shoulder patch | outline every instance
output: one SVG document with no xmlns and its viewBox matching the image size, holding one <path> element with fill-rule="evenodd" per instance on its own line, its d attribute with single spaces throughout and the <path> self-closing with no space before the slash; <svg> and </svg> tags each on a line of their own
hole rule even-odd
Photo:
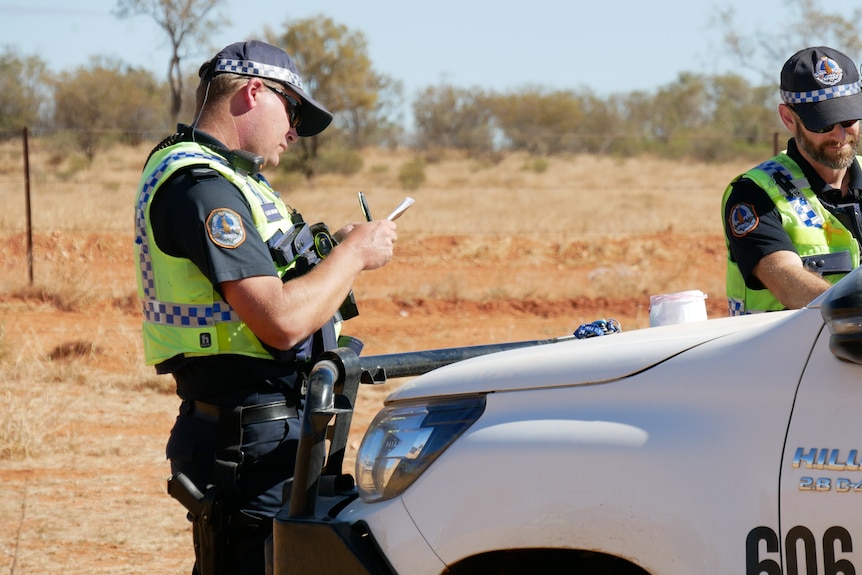
<svg viewBox="0 0 862 575">
<path fill-rule="evenodd" d="M 237 247 L 242 244 L 246 237 L 246 233 L 240 216 L 232 210 L 225 208 L 221 208 L 211 211 L 207 218 L 206 224 L 209 237 L 214 244 L 220 247 L 232 249 Z"/>
<path fill-rule="evenodd" d="M 752 205 L 744 203 L 740 203 L 733 206 L 730 211 L 729 222 L 730 229 L 734 236 L 739 237 L 745 236 L 757 227 L 759 223 L 759 219 Z"/>
</svg>

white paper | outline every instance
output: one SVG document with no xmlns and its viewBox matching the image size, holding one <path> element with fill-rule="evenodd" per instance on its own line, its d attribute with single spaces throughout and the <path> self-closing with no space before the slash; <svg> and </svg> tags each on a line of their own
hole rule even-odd
<svg viewBox="0 0 862 575">
<path fill-rule="evenodd" d="M 394 221 L 399 217 L 411 206 L 415 203 L 415 200 L 407 196 L 399 205 L 387 218 L 387 220 Z"/>
</svg>

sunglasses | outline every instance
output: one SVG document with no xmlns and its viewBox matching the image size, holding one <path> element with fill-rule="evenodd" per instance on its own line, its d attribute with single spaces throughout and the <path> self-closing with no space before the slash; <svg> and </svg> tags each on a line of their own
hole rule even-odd
<svg viewBox="0 0 862 575">
<path fill-rule="evenodd" d="M 848 120 L 826 126 L 822 128 L 818 129 L 812 129 L 807 126 L 796 111 L 791 107 L 790 108 L 805 128 L 807 130 L 812 133 L 823 134 L 831 132 L 835 127 L 840 124 L 844 129 L 848 129 L 852 127 L 859 121 L 858 119 Z"/>
<path fill-rule="evenodd" d="M 290 125 L 296 129 L 301 123 L 301 102 L 300 102 L 280 89 L 266 84 L 263 85 L 281 97 L 285 99 L 285 107 L 287 112 Z"/>
</svg>

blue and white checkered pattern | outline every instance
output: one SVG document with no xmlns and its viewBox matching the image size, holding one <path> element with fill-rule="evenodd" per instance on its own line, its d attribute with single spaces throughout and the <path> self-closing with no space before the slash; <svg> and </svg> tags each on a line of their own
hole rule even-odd
<svg viewBox="0 0 862 575">
<path fill-rule="evenodd" d="M 822 228 L 823 223 L 820 217 L 810 206 L 810 205 L 805 198 L 795 198 L 789 202 L 804 225 L 810 227 Z"/>
<path fill-rule="evenodd" d="M 741 300 L 730 298 L 728 298 L 728 315 L 733 317 L 745 315 L 750 312 L 745 312 L 744 302 Z"/>
<path fill-rule="evenodd" d="M 728 298 L 728 310 L 729 316 L 735 317 L 739 316 L 766 313 L 762 310 L 746 310 L 743 301 L 738 299 Z"/>
<path fill-rule="evenodd" d="M 862 86 L 858 81 L 853 83 L 833 86 L 814 91 L 796 92 L 781 90 L 780 94 L 783 102 L 790 104 L 798 104 L 815 103 L 824 101 L 835 98 L 854 95 L 862 91 Z"/>
<path fill-rule="evenodd" d="M 143 314 L 146 321 L 153 323 L 169 325 L 177 325 L 185 327 L 202 327 L 211 326 L 216 323 L 223 322 L 235 321 L 237 317 L 227 303 L 215 302 L 213 306 L 198 306 L 186 304 L 171 304 L 160 302 L 151 299 L 143 301 Z"/>
<path fill-rule="evenodd" d="M 292 85 L 299 89 L 303 89 L 301 77 L 296 73 L 288 69 L 271 65 L 256 62 L 248 60 L 220 59 L 216 62 L 214 72 L 224 72 L 268 78 Z"/>
<path fill-rule="evenodd" d="M 793 193 L 789 193 L 782 188 L 789 203 L 798 216 L 801 223 L 808 227 L 822 228 L 823 224 L 823 220 L 813 209 L 803 194 L 798 190 L 794 188 Z M 760 168 L 771 175 L 779 172 L 784 175 L 788 181 L 792 181 L 793 177 L 792 173 L 782 164 L 776 161 L 770 161 L 762 163 Z"/>
<path fill-rule="evenodd" d="M 156 298 L 155 282 L 145 218 L 144 216 L 146 207 L 158 181 L 172 162 L 189 159 L 215 160 L 225 163 L 221 157 L 195 152 L 177 152 L 166 157 L 152 172 L 146 180 L 139 195 L 135 213 L 135 224 L 137 235 L 135 241 L 140 247 L 140 265 L 141 283 L 144 295 L 142 299 L 144 321 L 161 324 L 194 327 L 211 326 L 220 322 L 239 321 L 239 317 L 226 302 L 216 302 L 212 305 L 195 305 L 160 302 Z"/>
</svg>

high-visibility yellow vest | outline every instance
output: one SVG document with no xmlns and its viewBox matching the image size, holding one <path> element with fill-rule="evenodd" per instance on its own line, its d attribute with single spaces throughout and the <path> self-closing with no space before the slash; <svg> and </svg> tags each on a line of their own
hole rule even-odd
<svg viewBox="0 0 862 575">
<path fill-rule="evenodd" d="M 812 190 L 800 167 L 785 152 L 753 168 L 741 176 L 751 180 L 766 192 L 775 204 L 781 216 L 783 226 L 801 257 L 843 252 L 849 252 L 850 260 L 854 269 L 859 263 L 859 246 L 852 234 L 840 221 L 825 208 Z M 726 236 L 727 254 L 726 287 L 728 303 L 728 312 L 731 316 L 753 313 L 786 309 L 768 289 L 748 289 L 736 262 L 732 260 L 729 248 L 729 241 Z M 726 204 L 732 188 L 732 182 L 724 192 L 721 213 L 725 213 Z M 831 283 L 835 283 L 847 274 L 831 274 L 823 277 Z M 732 217 L 746 218 L 744 210 L 737 210 Z"/>
<path fill-rule="evenodd" d="M 292 350 L 281 353 L 262 344 L 226 301 L 222 299 L 208 278 L 189 259 L 175 257 L 162 252 L 153 239 L 153 231 L 148 217 L 152 201 L 160 186 L 177 171 L 195 165 L 204 165 L 217 171 L 237 187 L 248 202 L 255 227 L 265 242 L 301 228 L 303 237 L 311 237 L 307 224 L 293 222 L 302 218 L 293 214 L 264 180 L 236 171 L 225 158 L 194 142 L 181 142 L 153 153 L 146 165 L 139 185 L 135 213 L 137 274 L 138 294 L 142 305 L 144 354 L 147 365 L 154 365 L 181 354 L 187 357 L 232 354 L 268 359 L 289 359 L 306 360 L 310 358 L 313 336 Z M 217 215 L 226 238 L 239 229 L 234 227 L 236 215 L 229 211 Z M 272 264 L 280 277 L 296 266 L 297 258 L 287 258 Z M 299 248 L 314 252 L 306 240 Z M 335 330 L 331 322 L 322 329 Z M 314 265 L 319 259 L 309 258 L 310 264 Z"/>
</svg>

